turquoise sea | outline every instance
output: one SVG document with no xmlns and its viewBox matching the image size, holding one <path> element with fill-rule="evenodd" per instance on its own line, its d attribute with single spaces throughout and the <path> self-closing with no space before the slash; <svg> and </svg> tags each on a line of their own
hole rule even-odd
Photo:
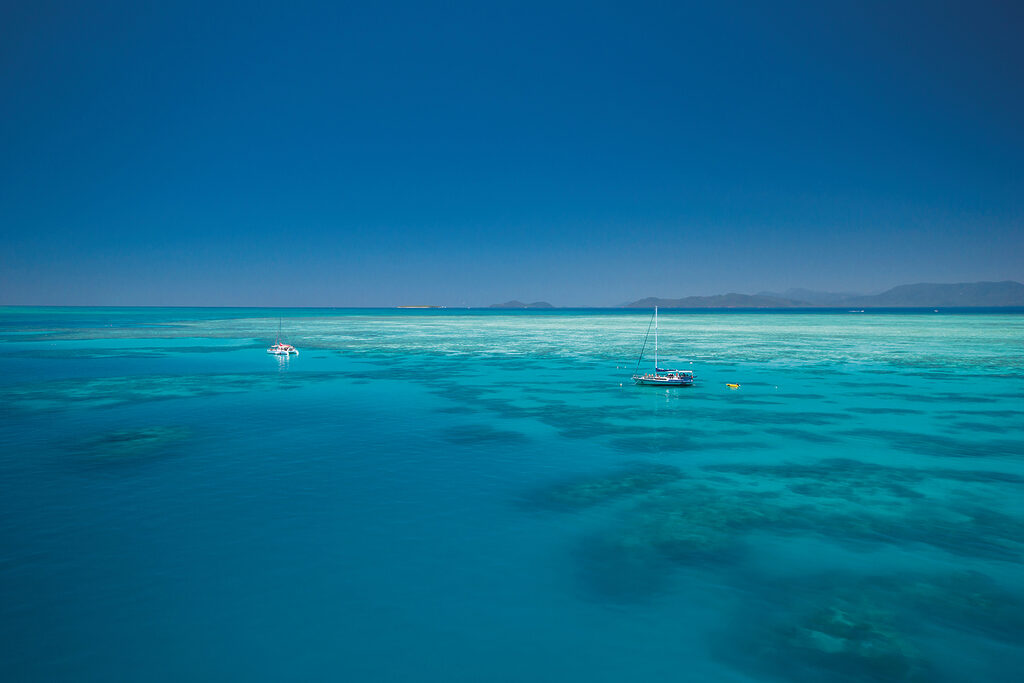
<svg viewBox="0 0 1024 683">
<path fill-rule="evenodd" d="M 661 356 L 697 374 L 694 388 L 638 388 L 629 382 L 650 316 L 646 311 L 575 311 L 10 308 L 0 308 L 0 652 L 7 681 L 648 681 L 1020 681 L 1024 665 L 1024 312 L 661 312 Z M 302 351 L 287 361 L 267 354 L 280 320 L 284 337 Z"/>
</svg>

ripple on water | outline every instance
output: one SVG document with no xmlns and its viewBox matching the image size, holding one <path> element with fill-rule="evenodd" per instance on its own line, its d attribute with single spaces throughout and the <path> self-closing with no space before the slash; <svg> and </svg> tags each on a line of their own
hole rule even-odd
<svg viewBox="0 0 1024 683">
<path fill-rule="evenodd" d="M 832 443 L 839 440 L 835 437 L 818 431 L 784 427 L 768 427 L 763 430 L 764 432 L 793 439 L 797 439 L 817 443 Z"/>
<path fill-rule="evenodd" d="M 846 408 L 847 411 L 860 414 L 871 415 L 919 415 L 926 414 L 926 411 L 916 409 L 892 407 L 870 407 L 857 406 Z"/>
<path fill-rule="evenodd" d="M 943 423 L 943 430 L 952 433 L 961 433 L 980 432 L 1001 434 L 1011 430 L 1016 431 L 1024 430 L 1024 424 L 1018 425 L 1013 425 L 977 422 L 959 421 L 949 421 Z"/>
</svg>

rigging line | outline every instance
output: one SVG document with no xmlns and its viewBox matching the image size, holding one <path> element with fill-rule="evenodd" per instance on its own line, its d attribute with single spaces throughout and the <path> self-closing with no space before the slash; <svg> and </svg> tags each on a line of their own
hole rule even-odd
<svg viewBox="0 0 1024 683">
<path fill-rule="evenodd" d="M 636 375 L 638 371 L 644 352 L 649 335 L 651 327 L 654 321 L 654 314 L 653 314 L 647 330 L 642 348 L 634 371 L 634 375 Z"/>
</svg>

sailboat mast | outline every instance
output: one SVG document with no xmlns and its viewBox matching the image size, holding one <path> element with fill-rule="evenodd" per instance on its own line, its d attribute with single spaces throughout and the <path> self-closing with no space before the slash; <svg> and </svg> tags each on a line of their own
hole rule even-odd
<svg viewBox="0 0 1024 683">
<path fill-rule="evenodd" d="M 655 372 L 656 374 L 658 370 L 658 320 L 657 316 L 658 310 L 656 305 L 655 310 Z"/>
</svg>

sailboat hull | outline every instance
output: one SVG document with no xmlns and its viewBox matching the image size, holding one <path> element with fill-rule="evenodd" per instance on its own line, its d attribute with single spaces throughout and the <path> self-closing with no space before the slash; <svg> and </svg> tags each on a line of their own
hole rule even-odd
<svg viewBox="0 0 1024 683">
<path fill-rule="evenodd" d="M 671 378 L 660 376 L 640 376 L 633 378 L 635 384 L 639 385 L 654 386 L 692 386 L 695 381 L 691 378 Z"/>
</svg>

